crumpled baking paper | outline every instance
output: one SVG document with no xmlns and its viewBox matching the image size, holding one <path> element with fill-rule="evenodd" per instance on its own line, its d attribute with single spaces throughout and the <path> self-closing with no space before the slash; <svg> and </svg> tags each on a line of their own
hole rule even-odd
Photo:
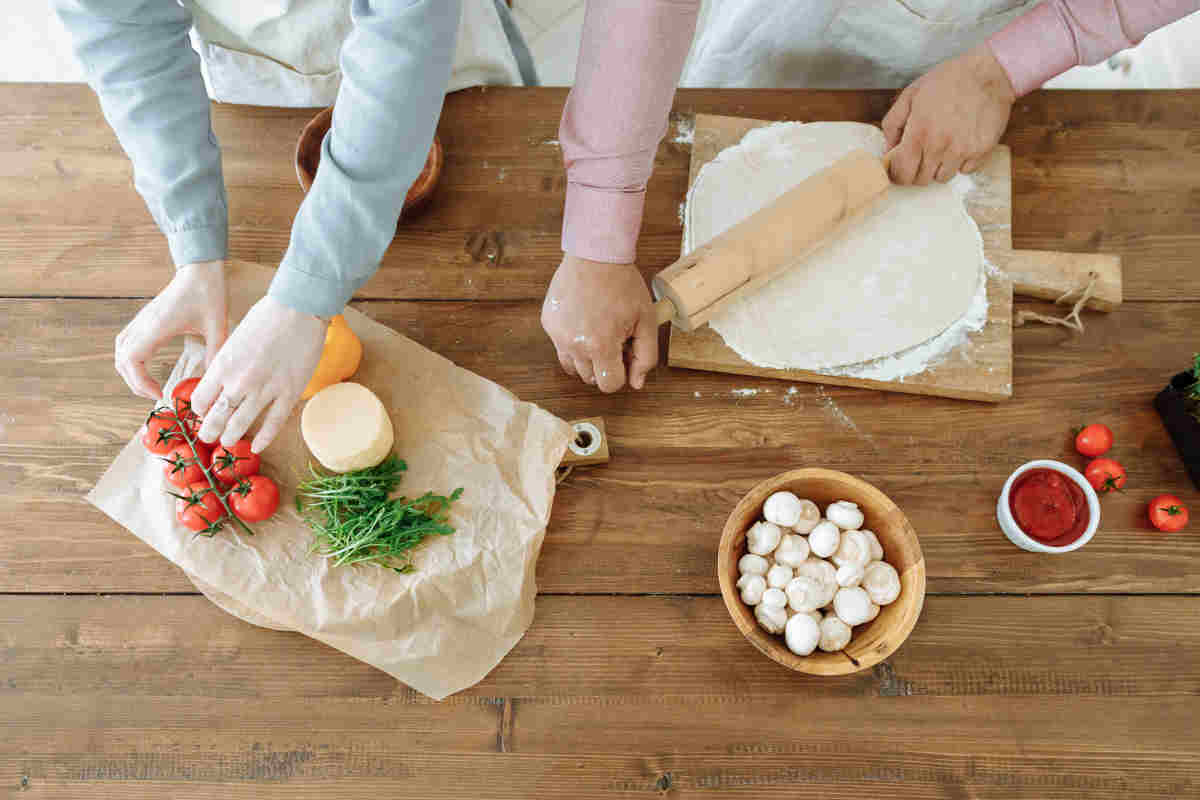
<svg viewBox="0 0 1200 800">
<path fill-rule="evenodd" d="M 142 448 L 139 434 L 125 447 L 88 496 L 88 500 L 185 571 L 202 591 L 225 610 L 257 625 L 301 632 L 382 670 L 436 700 L 480 682 L 516 644 L 533 621 L 536 565 L 555 493 L 555 473 L 571 435 L 567 423 L 348 307 L 344 316 L 363 343 L 365 357 L 354 379 L 374 391 L 392 415 L 397 453 L 409 466 L 400 491 L 410 497 L 429 491 L 445 495 L 462 486 L 464 494 L 450 512 L 455 534 L 429 539 L 415 552 L 413 573 L 403 575 L 376 565 L 335 566 L 311 551 L 313 536 L 295 510 L 295 487 L 308 472 L 310 456 L 300 434 L 298 409 L 278 439 L 263 453 L 263 472 L 281 484 L 281 509 L 271 520 L 253 525 L 254 537 L 229 526 L 212 538 L 198 537 L 175 520 L 175 499 L 167 494 L 162 462 Z M 230 263 L 230 320 L 237 320 L 265 291 L 273 273 L 257 264 Z M 204 351 L 200 341 L 190 338 L 165 387 L 167 396 L 178 381 L 202 372 Z"/>
</svg>

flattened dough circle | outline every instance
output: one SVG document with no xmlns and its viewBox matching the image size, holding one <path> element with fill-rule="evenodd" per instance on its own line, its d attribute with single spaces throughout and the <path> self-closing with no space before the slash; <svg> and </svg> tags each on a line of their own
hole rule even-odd
<svg viewBox="0 0 1200 800">
<path fill-rule="evenodd" d="M 874 209 L 800 264 L 755 293 L 733 304 L 709 324 L 741 358 L 763 367 L 818 370 L 860 363 L 901 352 L 942 333 L 967 312 L 984 270 L 982 237 L 954 186 L 937 184 L 926 187 L 891 187 Z M 752 131 L 702 169 L 688 195 L 684 240 L 685 251 L 694 249 L 766 205 L 798 183 L 857 148 L 882 156 L 886 141 L 878 127 L 854 122 L 781 123 Z"/>
</svg>

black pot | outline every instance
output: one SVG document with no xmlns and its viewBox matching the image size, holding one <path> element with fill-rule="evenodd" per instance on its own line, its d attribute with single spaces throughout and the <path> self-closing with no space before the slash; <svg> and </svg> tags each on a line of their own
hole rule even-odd
<svg viewBox="0 0 1200 800">
<path fill-rule="evenodd" d="M 1195 486 L 1200 490 L 1200 422 L 1190 413 L 1187 393 L 1187 389 L 1197 381 L 1192 372 L 1186 371 L 1176 375 L 1166 387 L 1156 396 L 1154 404 Z"/>
</svg>

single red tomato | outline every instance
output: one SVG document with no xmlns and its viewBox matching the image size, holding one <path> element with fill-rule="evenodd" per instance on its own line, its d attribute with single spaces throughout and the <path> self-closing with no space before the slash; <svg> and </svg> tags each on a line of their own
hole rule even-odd
<svg viewBox="0 0 1200 800">
<path fill-rule="evenodd" d="M 179 444 L 186 444 L 186 440 L 181 430 L 179 421 L 170 410 L 154 410 L 147 420 L 142 438 L 143 444 L 148 451 L 157 455 L 166 455 Z"/>
<path fill-rule="evenodd" d="M 1080 429 L 1075 438 L 1075 446 L 1079 453 L 1090 458 L 1094 458 L 1104 454 L 1113 446 L 1114 438 L 1111 429 L 1102 424 L 1091 424 Z"/>
<path fill-rule="evenodd" d="M 1091 461 L 1085 469 L 1085 477 L 1097 492 L 1102 495 L 1115 490 L 1120 490 L 1125 486 L 1127 474 L 1122 465 L 1116 460 L 1109 458 L 1098 458 Z"/>
<path fill-rule="evenodd" d="M 1178 497 L 1165 494 L 1152 499 L 1148 508 L 1150 522 L 1156 529 L 1166 532 L 1177 532 L 1186 526 L 1189 520 L 1189 512 Z"/>
<path fill-rule="evenodd" d="M 164 475 L 167 481 L 178 488 L 186 488 L 190 485 L 198 482 L 207 485 L 202 466 L 205 453 L 201 451 L 199 459 L 194 454 L 189 444 L 185 443 L 175 447 L 164 458 Z"/>
<path fill-rule="evenodd" d="M 261 462 L 260 456 L 251 451 L 251 441 L 243 438 L 230 448 L 219 446 L 213 453 L 211 465 L 217 479 L 226 484 L 233 484 L 240 478 L 244 478 L 258 473 Z"/>
<path fill-rule="evenodd" d="M 225 516 L 225 510 L 219 499 L 207 482 L 198 482 L 190 485 L 177 496 L 176 512 L 179 521 L 193 531 L 204 531 Z"/>
<path fill-rule="evenodd" d="M 191 397 L 194 390 L 201 380 L 198 376 L 180 382 L 172 392 L 172 399 L 177 416 L 198 430 L 200 418 L 191 409 Z"/>
<path fill-rule="evenodd" d="M 252 475 L 238 483 L 229 493 L 228 501 L 234 513 L 242 520 L 248 522 L 261 522 L 271 517 L 279 507 L 280 494 L 278 486 L 270 478 L 260 475 Z"/>
</svg>

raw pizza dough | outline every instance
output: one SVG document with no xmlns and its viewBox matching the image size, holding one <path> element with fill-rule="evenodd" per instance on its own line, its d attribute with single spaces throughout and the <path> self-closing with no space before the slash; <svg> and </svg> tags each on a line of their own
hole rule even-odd
<svg viewBox="0 0 1200 800">
<path fill-rule="evenodd" d="M 976 223 L 965 210 L 961 187 L 937 184 L 926 187 L 891 187 L 874 209 L 796 267 L 750 296 L 737 301 L 709 324 L 741 358 L 762 367 L 820 370 L 868 361 L 907 350 L 942 333 L 967 312 L 983 277 L 983 242 Z M 857 148 L 882 156 L 886 148 L 883 133 L 872 125 L 848 122 L 782 123 L 754 130 L 703 168 L 688 195 L 683 249 L 690 251 L 767 205 L 793 186 Z"/>
</svg>

